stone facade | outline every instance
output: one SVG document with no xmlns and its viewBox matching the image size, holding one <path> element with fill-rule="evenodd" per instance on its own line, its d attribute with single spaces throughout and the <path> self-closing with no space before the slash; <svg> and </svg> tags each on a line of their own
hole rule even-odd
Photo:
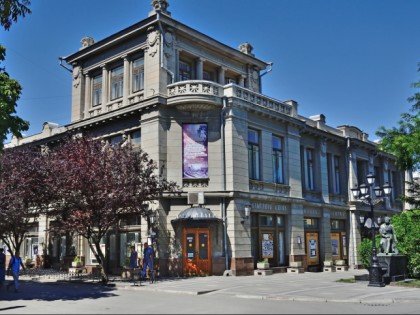
<svg viewBox="0 0 420 315">
<path fill-rule="evenodd" d="M 154 205 L 158 218 L 155 242 L 161 274 L 183 274 L 189 258 L 199 256 L 197 266 L 205 260 L 210 264 L 201 268 L 208 274 L 252 275 L 260 259 L 266 258 L 272 267 L 288 266 L 297 262 L 305 270 L 322 270 L 324 261 L 344 260 L 349 267 L 357 268 L 360 264 L 356 249 L 361 239 L 357 217 L 360 211 L 368 211 L 351 199 L 350 189 L 370 171 L 375 173 L 383 183 L 388 180 L 393 187 L 394 195 L 376 211 L 380 215 L 391 214 L 402 210 L 402 205 L 395 200 L 402 191 L 403 176 L 396 169 L 393 156 L 379 152 L 363 132 L 352 126 L 331 127 L 327 125 L 324 114 L 308 117 L 299 116 L 297 102 L 292 100 L 282 101 L 261 94 L 261 74 L 271 68 L 271 63 L 262 61 L 252 54 L 252 44 L 244 43 L 237 51 L 173 19 L 167 9 L 169 1 L 153 1 L 152 10 L 147 18 L 98 42 L 91 38 L 84 38 L 82 48 L 63 60 L 73 67 L 71 123 L 64 127 L 46 124 L 41 134 L 13 140 L 6 147 L 35 143 L 47 144 L 68 130 L 81 132 L 88 131 L 111 142 L 117 137 L 127 135 L 130 142 L 136 140 L 136 135 L 141 134 L 141 147 L 156 161 L 164 176 L 183 187 L 181 198 L 164 197 Z M 183 172 L 185 148 L 183 142 L 188 124 L 204 124 L 207 128 L 206 144 L 208 163 L 208 175 L 189 179 Z M 140 245 L 150 232 L 144 220 L 139 226 L 128 227 L 122 232 L 112 234 L 107 242 L 114 267 L 120 266 L 125 254 L 125 242 L 131 237 Z M 204 194 L 204 204 L 218 220 L 212 221 L 204 219 L 179 220 L 178 215 L 188 207 L 189 194 L 199 192 Z M 201 237 L 209 237 L 202 244 L 209 247 L 208 252 L 188 252 L 190 237 L 199 242 Z M 94 264 L 85 242 L 79 239 L 75 243 L 79 255 L 86 256 L 86 264 Z M 244 217 L 244 207 L 251 205 L 251 217 Z M 277 173 L 273 167 L 274 155 L 280 160 Z M 54 242 L 54 255 L 60 255 L 60 244 Z M 251 132 L 257 136 L 253 143 L 249 137 Z M 272 146 L 277 138 L 280 147 Z"/>
</svg>

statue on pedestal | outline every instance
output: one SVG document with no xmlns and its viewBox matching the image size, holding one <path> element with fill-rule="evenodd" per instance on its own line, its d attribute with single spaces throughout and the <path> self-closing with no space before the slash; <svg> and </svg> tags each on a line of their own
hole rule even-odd
<svg viewBox="0 0 420 315">
<path fill-rule="evenodd" d="M 381 237 L 380 244 L 380 253 L 383 253 L 387 255 L 390 254 L 398 254 L 398 251 L 396 246 L 397 240 L 394 228 L 390 221 L 390 217 L 386 216 L 383 223 L 380 225 L 379 232 L 382 238 Z"/>
</svg>

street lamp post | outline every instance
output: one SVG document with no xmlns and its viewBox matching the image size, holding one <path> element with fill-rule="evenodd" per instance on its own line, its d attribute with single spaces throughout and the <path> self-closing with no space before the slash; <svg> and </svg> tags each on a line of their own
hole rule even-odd
<svg viewBox="0 0 420 315">
<path fill-rule="evenodd" d="M 375 176 L 370 172 L 366 177 L 368 185 L 363 183 L 358 187 L 357 185 L 351 189 L 353 195 L 356 200 L 370 206 L 371 216 L 372 251 L 371 264 L 369 271 L 369 282 L 368 286 L 382 287 L 385 286 L 382 275 L 382 271 L 378 261 L 376 244 L 375 233 L 374 210 L 374 206 L 384 200 L 384 198 L 389 196 L 391 192 L 391 187 L 387 182 L 382 188 L 378 186 L 374 187 L 375 180 Z"/>
</svg>

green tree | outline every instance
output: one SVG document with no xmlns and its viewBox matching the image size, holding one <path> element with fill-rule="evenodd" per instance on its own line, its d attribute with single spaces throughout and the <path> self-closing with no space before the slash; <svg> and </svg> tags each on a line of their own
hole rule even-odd
<svg viewBox="0 0 420 315">
<path fill-rule="evenodd" d="M 420 276 L 420 210 L 416 209 L 409 211 L 405 211 L 392 217 L 392 223 L 394 227 L 398 242 L 397 246 L 399 253 L 407 256 L 407 268 L 409 276 L 419 278 Z"/>
<path fill-rule="evenodd" d="M 4 67 L 1 67 L 1 63 L 4 62 L 6 54 L 6 48 L 0 44 L 0 135 L 1 139 L 0 148 L 1 152 L 3 149 L 3 142 L 7 139 L 7 135 L 11 133 L 16 137 L 22 137 L 21 132 L 29 129 L 29 122 L 22 119 L 16 115 L 17 102 L 19 99 L 21 94 L 22 88 L 18 81 L 10 78 Z M 30 14 L 31 12 L 29 8 L 30 4 L 30 0 L 0 0 L 0 25 L 8 32 L 13 23 L 16 23 L 19 16 L 25 17 L 26 14 Z"/>
<path fill-rule="evenodd" d="M 4 28 L 4 29 L 8 31 L 13 23 L 16 23 L 19 16 L 25 17 L 26 14 L 30 14 L 32 12 L 29 8 L 30 4 L 30 0 L 21 0 L 23 1 L 15 0 L 0 0 L 0 23 Z"/>
</svg>

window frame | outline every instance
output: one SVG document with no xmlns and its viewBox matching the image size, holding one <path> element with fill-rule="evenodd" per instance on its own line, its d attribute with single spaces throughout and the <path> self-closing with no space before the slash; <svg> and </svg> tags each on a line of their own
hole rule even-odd
<svg viewBox="0 0 420 315">
<path fill-rule="evenodd" d="M 260 132 L 254 129 L 248 129 L 248 160 L 249 178 L 255 180 L 261 180 L 260 175 L 261 175 L 260 168 Z M 255 133 L 255 137 L 253 137 L 257 142 L 250 140 L 250 135 L 251 133 Z"/>
<path fill-rule="evenodd" d="M 144 68 L 145 70 L 144 61 L 144 57 L 141 57 L 133 59 L 132 64 L 132 73 L 131 77 L 132 81 L 132 93 L 135 93 L 144 90 L 145 77 Z"/>
<path fill-rule="evenodd" d="M 124 67 L 123 65 L 119 65 L 111 69 L 110 74 L 110 100 L 112 101 L 123 97 L 124 81 Z"/>
<path fill-rule="evenodd" d="M 281 137 L 273 135 L 272 138 L 272 156 L 273 178 L 273 182 L 277 184 L 284 184 L 284 153 L 283 149 L 284 145 L 283 146 L 284 141 L 283 137 Z M 278 139 L 279 147 L 275 147 L 274 139 Z"/>
</svg>

